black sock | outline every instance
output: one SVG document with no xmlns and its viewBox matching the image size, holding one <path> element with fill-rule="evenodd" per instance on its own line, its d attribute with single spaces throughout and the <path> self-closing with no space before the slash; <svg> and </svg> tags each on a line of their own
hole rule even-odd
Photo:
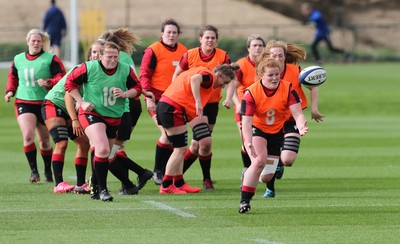
<svg viewBox="0 0 400 244">
<path fill-rule="evenodd" d="M 56 187 L 59 183 L 63 182 L 63 172 L 64 162 L 62 161 L 58 161 L 54 160 L 52 163 L 55 180 L 55 183 Z"/>
<path fill-rule="evenodd" d="M 45 151 L 44 150 L 40 150 L 41 155 L 44 163 L 44 169 L 45 173 L 49 173 L 51 172 L 52 162 L 52 149 Z"/>
<path fill-rule="evenodd" d="M 27 151 L 25 151 L 26 159 L 27 157 L 28 163 L 32 172 L 37 173 L 38 173 L 37 166 L 37 150 L 35 147 L 35 149 Z M 24 149 L 25 150 L 25 146 Z"/>
<path fill-rule="evenodd" d="M 99 158 L 95 156 L 94 158 L 95 170 L 96 177 L 98 182 L 99 190 L 100 192 L 105 189 L 107 189 L 107 178 L 109 166 L 109 162 L 108 157 L 106 158 Z"/>
<path fill-rule="evenodd" d="M 162 165 L 161 172 L 163 175 L 165 174 L 166 166 L 169 159 L 173 151 L 173 148 L 169 148 L 168 151 L 168 153 L 166 153 L 165 157 L 162 159 L 161 164 Z"/>
<path fill-rule="evenodd" d="M 86 172 L 87 168 L 88 158 L 80 157 L 76 157 L 74 162 L 76 171 L 77 181 L 77 186 L 82 186 L 86 181 Z"/>
<path fill-rule="evenodd" d="M 81 165 L 75 164 L 76 173 L 77 177 L 77 186 L 83 186 L 81 185 L 85 184 L 85 179 L 87 166 L 85 165 Z"/>
<path fill-rule="evenodd" d="M 201 167 L 203 175 L 203 180 L 207 179 L 211 180 L 210 172 L 211 168 L 211 162 L 212 154 L 209 154 L 211 155 L 205 157 L 201 156 L 199 156 L 199 160 Z"/>
<path fill-rule="evenodd" d="M 241 190 L 241 203 L 247 203 L 249 204 L 252 198 L 255 194 L 254 192 L 248 192 Z"/>
<path fill-rule="evenodd" d="M 94 186 L 98 187 L 98 182 L 97 177 L 95 171 L 94 154 L 94 150 L 91 150 L 90 157 L 90 162 L 92 171 L 91 176 L 91 184 Z"/>
<path fill-rule="evenodd" d="M 171 180 L 164 180 L 162 181 L 162 185 L 165 189 L 166 188 L 173 184 L 173 179 L 169 179 Z"/>
<path fill-rule="evenodd" d="M 98 182 L 96 174 L 94 170 L 93 170 L 91 174 L 91 179 L 90 177 L 91 183 L 91 185 L 95 187 L 98 187 Z"/>
<path fill-rule="evenodd" d="M 158 142 L 156 147 L 155 158 L 154 172 L 160 172 L 164 175 L 165 171 L 166 164 L 172 152 L 169 147 L 169 145 L 165 145 Z"/>
<path fill-rule="evenodd" d="M 139 165 L 134 161 L 127 157 L 123 157 L 122 155 L 117 154 L 117 158 L 120 163 L 125 167 L 130 170 L 134 172 L 138 175 L 142 175 L 144 172 L 145 171 L 144 168 Z"/>
<path fill-rule="evenodd" d="M 194 154 L 189 150 L 191 149 L 187 149 L 184 155 L 184 163 L 183 172 L 185 173 L 191 166 L 196 160 L 198 157 L 199 156 Z"/>
<path fill-rule="evenodd" d="M 243 167 L 248 167 L 246 168 L 250 167 L 251 163 L 250 157 L 249 156 L 247 152 L 242 150 L 241 149 L 241 154 L 243 165 Z"/>
<path fill-rule="evenodd" d="M 110 172 L 119 180 L 121 181 L 124 186 L 128 188 L 132 188 L 134 185 L 129 179 L 127 176 L 126 171 L 126 170 L 121 164 L 119 160 L 119 158 L 117 158 L 110 163 L 109 168 Z"/>
<path fill-rule="evenodd" d="M 272 191 L 275 191 L 274 182 L 275 184 L 275 173 L 273 177 L 269 182 L 266 183 L 267 188 Z"/>
<path fill-rule="evenodd" d="M 178 176 L 174 176 L 173 179 L 174 184 L 177 188 L 182 187 L 185 183 L 184 178 L 183 180 L 183 175 L 176 175 Z"/>
</svg>

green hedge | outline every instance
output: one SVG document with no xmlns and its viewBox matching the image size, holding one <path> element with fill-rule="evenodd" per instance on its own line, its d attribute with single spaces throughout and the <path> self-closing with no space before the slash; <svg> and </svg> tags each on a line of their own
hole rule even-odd
<svg viewBox="0 0 400 244">
<path fill-rule="evenodd" d="M 233 61 L 235 61 L 239 58 L 247 54 L 246 40 L 231 39 L 224 39 L 219 42 L 219 47 L 227 51 Z M 27 49 L 26 43 L 20 43 L 14 44 L 16 43 L 8 43 L 4 44 L 0 44 L 0 61 L 11 61 L 16 54 L 26 51 Z M 155 41 L 156 41 L 156 38 L 142 39 L 140 46 L 135 46 L 136 50 L 132 55 L 134 60 L 135 64 L 140 64 L 144 49 Z M 179 41 L 187 47 L 191 48 L 199 46 L 199 43 L 197 39 L 183 38 Z M 85 60 L 85 54 L 83 54 L 83 50 L 82 45 L 80 45 L 79 58 L 80 62 Z"/>
<path fill-rule="evenodd" d="M 356 61 L 365 62 L 372 61 L 376 62 L 385 61 L 400 61 L 400 57 L 395 55 L 393 50 L 379 48 L 373 53 L 367 53 L 355 52 L 351 54 L 351 61 Z M 247 55 L 246 40 L 242 39 L 225 38 L 220 40 L 218 45 L 221 49 L 226 50 L 231 58 L 232 62 L 236 61 L 243 56 Z M 16 54 L 27 50 L 26 43 L 13 44 L 7 43 L 9 44 L 0 44 L 0 62 L 11 61 Z M 136 65 L 140 65 L 144 49 L 155 41 L 157 38 L 143 38 L 140 45 L 135 46 L 136 50 L 133 54 L 132 57 Z M 343 60 L 342 56 L 340 55 L 330 53 L 324 46 L 320 47 L 321 54 L 326 62 L 342 62 Z M 199 46 L 199 42 L 197 38 L 183 38 L 179 41 L 184 44 L 187 48 L 191 48 Z M 83 53 L 82 45 L 80 45 L 79 54 L 80 52 L 79 60 L 84 61 L 86 57 Z M 309 46 L 305 45 L 309 58 L 310 62 L 312 62 L 312 57 Z"/>
</svg>

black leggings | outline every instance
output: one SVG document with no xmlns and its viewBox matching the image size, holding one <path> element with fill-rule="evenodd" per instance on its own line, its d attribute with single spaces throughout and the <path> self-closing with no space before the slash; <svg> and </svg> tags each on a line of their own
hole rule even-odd
<svg viewBox="0 0 400 244">
<path fill-rule="evenodd" d="M 320 55 L 318 51 L 318 45 L 321 41 L 325 41 L 328 47 L 331 52 L 339 53 L 343 53 L 345 52 L 341 49 L 340 49 L 333 47 L 332 43 L 329 36 L 325 36 L 321 37 L 316 37 L 312 43 L 311 46 L 312 51 L 314 56 L 317 61 L 320 61 L 321 59 Z"/>
</svg>

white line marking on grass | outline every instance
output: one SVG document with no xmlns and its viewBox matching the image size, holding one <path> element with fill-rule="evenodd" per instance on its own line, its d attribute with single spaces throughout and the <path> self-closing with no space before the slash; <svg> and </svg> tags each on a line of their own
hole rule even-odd
<svg viewBox="0 0 400 244">
<path fill-rule="evenodd" d="M 258 238 L 254 239 L 249 239 L 247 240 L 253 241 L 258 243 L 269 244 L 278 244 L 279 242 L 272 241 L 264 239 Z"/>
<path fill-rule="evenodd" d="M 133 207 L 131 208 L 116 208 L 102 209 L 78 208 L 58 209 L 60 208 L 48 209 L 50 208 L 42 209 L 0 209 L 0 213 L 9 213 L 16 212 L 14 213 L 25 212 L 64 212 L 95 211 L 124 211 L 141 210 L 145 211 L 154 209 L 149 207 Z M 272 206 L 265 205 L 263 206 L 258 206 L 257 209 L 266 209 L 297 208 L 306 208 L 304 209 L 312 208 L 335 207 L 388 207 L 400 207 L 400 204 L 392 203 L 386 204 L 328 204 L 312 205 L 308 204 L 302 205 L 294 205 L 286 206 L 288 205 Z M 196 210 L 201 209 L 225 209 L 227 206 L 213 207 L 187 206 L 181 209 L 187 210 L 194 209 Z M 142 201 L 148 203 L 158 208 L 162 208 L 158 204 L 163 204 L 153 201 Z M 197 217 L 193 215 L 171 207 L 169 206 L 163 205 L 169 208 L 174 209 L 174 211 L 179 211 L 191 217 Z M 155 202 L 157 204 L 152 204 L 151 202 Z M 184 217 L 190 217 L 186 216 Z"/>
<path fill-rule="evenodd" d="M 142 210 L 149 210 L 149 208 L 122 208 L 102 209 L 91 209 L 87 208 L 79 209 L 75 208 L 72 208 L 68 209 L 2 209 L 1 208 L 0 213 L 13 212 L 59 212 L 78 212 L 82 211 L 86 212 L 93 211 L 123 211 Z"/>
<path fill-rule="evenodd" d="M 151 201 L 144 201 L 144 202 L 161 209 L 164 210 L 168 211 L 180 216 L 185 217 L 191 218 L 196 217 L 195 215 L 188 213 L 173 207 L 167 205 L 160 202 L 149 200 Z"/>
</svg>

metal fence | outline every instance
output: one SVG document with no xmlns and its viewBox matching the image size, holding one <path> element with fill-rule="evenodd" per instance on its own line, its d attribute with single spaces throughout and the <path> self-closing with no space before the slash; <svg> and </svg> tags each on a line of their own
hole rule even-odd
<svg viewBox="0 0 400 244">
<path fill-rule="evenodd" d="M 400 60 L 400 23 L 382 24 L 371 24 L 360 24 L 344 25 L 340 28 L 332 27 L 331 37 L 334 45 L 344 49 L 351 53 L 355 61 L 360 60 Z M 311 42 L 314 34 L 314 29 L 312 25 L 290 24 L 281 24 L 277 25 L 263 24 L 233 24 L 229 25 L 218 25 L 221 41 L 225 38 L 236 39 L 246 45 L 246 37 L 254 33 L 258 33 L 262 35 L 267 39 L 280 39 L 291 42 L 307 45 Z M 0 28 L 0 61 L 11 61 L 16 53 L 26 50 L 27 49 L 21 49 L 21 45 L 26 48 L 25 39 L 26 34 L 32 27 L 27 26 L 18 28 Z M 152 38 L 155 40 L 160 37 L 153 34 L 160 32 L 159 25 L 134 25 L 126 27 L 135 30 L 137 34 L 143 38 Z M 182 25 L 182 36 L 180 37 L 198 39 L 199 26 Z M 71 41 L 68 35 L 63 42 L 63 59 L 68 62 Z M 106 26 L 107 29 L 112 28 L 117 28 L 122 26 Z M 322 53 L 325 46 L 321 45 Z"/>
</svg>

